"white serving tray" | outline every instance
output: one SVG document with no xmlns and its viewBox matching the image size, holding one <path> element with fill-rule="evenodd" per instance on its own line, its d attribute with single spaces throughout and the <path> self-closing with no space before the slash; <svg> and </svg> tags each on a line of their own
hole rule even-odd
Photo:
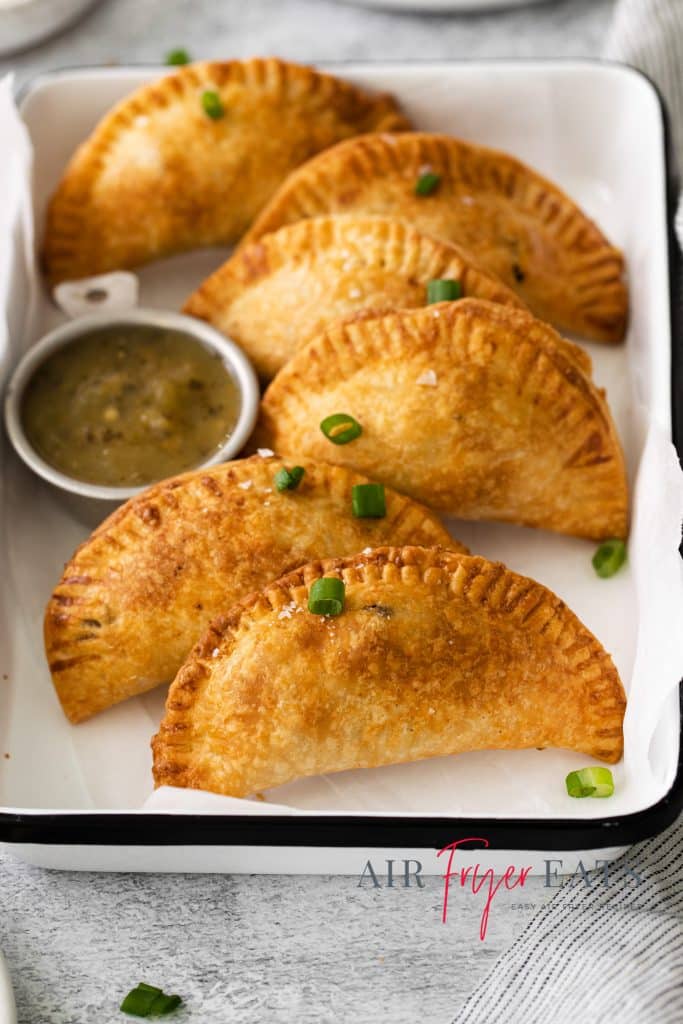
<svg viewBox="0 0 683 1024">
<path fill-rule="evenodd" d="M 150 815 L 140 808 L 151 793 L 149 740 L 158 725 L 163 696 L 157 692 L 119 706 L 76 728 L 65 721 L 54 695 L 42 651 L 41 624 L 44 605 L 66 559 L 88 531 L 69 514 L 50 487 L 31 475 L 5 446 L 1 486 L 0 673 L 0 828 L 20 856 L 39 864 L 110 869 L 273 870 L 355 870 L 364 847 L 414 848 L 433 847 L 464 835 L 494 836 L 492 845 L 541 850 L 613 846 L 664 826 L 647 812 L 665 801 L 676 776 L 681 731 L 677 687 L 683 665 L 682 646 L 663 658 L 659 633 L 683 613 L 679 564 L 657 521 L 658 495 L 677 483 L 658 475 L 656 459 L 634 497 L 635 525 L 628 567 L 611 581 L 597 580 L 589 563 L 593 548 L 584 541 L 501 525 L 454 523 L 453 532 L 472 548 L 543 582 L 563 597 L 612 653 L 636 713 L 627 718 L 625 761 L 614 769 L 617 791 L 611 801 L 569 800 L 564 792 L 564 775 L 587 761 L 585 756 L 559 751 L 487 752 L 297 782 L 267 794 L 273 810 L 246 800 L 218 806 L 196 794 L 173 794 Z M 655 422 L 660 441 L 671 437 L 671 342 L 664 127 L 659 99 L 649 82 L 631 69 L 588 62 L 475 62 L 471 63 L 342 65 L 329 69 L 360 84 L 395 92 L 418 128 L 448 132 L 512 152 L 561 184 L 626 252 L 632 287 L 631 327 L 625 347 L 589 346 L 598 384 L 605 386 L 625 446 L 632 485 L 642 458 L 648 421 Z M 35 153 L 33 205 L 39 231 L 47 199 L 73 150 L 111 104 L 161 69 L 124 68 L 65 71 L 38 78 L 23 96 L 21 108 Z M 141 270 L 141 303 L 146 306 L 174 308 L 225 255 L 214 251 L 187 255 Z M 12 327 L 10 353 L 0 351 L 6 371 L 23 348 L 61 318 L 43 293 L 28 302 L 21 259 L 21 231 L 18 227 L 7 318 Z M 652 530 L 664 549 L 655 571 L 648 559 Z M 349 846 L 347 859 L 342 849 L 301 855 L 300 846 Z M 643 722 L 655 735 L 643 748 Z M 202 818 L 178 817 L 183 809 Z"/>
</svg>

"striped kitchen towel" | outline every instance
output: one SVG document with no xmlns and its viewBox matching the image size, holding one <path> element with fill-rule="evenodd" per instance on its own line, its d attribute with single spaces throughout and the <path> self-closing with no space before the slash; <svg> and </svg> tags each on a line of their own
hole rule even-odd
<svg viewBox="0 0 683 1024">
<path fill-rule="evenodd" d="M 608 886 L 597 879 L 590 888 L 567 883 L 547 905 L 541 910 L 466 1003 L 452 1024 L 683 1024 L 683 817 L 661 836 L 636 845 L 610 867 Z M 616 7 L 605 56 L 639 66 L 658 86 L 667 102 L 679 172 L 683 169 L 683 0 L 620 0 Z M 683 249 L 683 198 L 679 203 L 675 226 Z"/>
</svg>

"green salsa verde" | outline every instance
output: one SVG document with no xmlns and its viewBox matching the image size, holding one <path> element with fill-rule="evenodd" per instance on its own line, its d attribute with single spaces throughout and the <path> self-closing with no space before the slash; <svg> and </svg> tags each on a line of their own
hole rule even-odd
<svg viewBox="0 0 683 1024">
<path fill-rule="evenodd" d="M 239 389 L 218 354 L 207 349 L 189 334 L 176 330 L 132 323 L 93 330 L 54 352 L 34 373 L 23 396 L 22 421 L 28 440 L 43 459 L 61 472 L 81 481 L 108 486 L 141 486 L 192 468 L 207 460 L 226 442 L 235 427 L 241 404 Z"/>
</svg>

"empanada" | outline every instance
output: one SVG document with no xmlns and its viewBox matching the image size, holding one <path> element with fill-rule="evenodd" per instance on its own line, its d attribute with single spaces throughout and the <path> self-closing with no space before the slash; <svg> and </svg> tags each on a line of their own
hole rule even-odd
<svg viewBox="0 0 683 1024">
<path fill-rule="evenodd" d="M 292 169 L 325 147 L 360 132 L 401 130 L 409 126 L 391 96 L 370 94 L 343 80 L 273 58 L 192 64 L 137 90 L 108 113 L 74 156 L 49 207 L 44 248 L 46 270 L 52 283 L 139 264 L 183 250 L 235 242 Z"/>
<path fill-rule="evenodd" d="M 512 292 L 455 245 L 432 238 L 397 220 L 357 215 L 307 219 L 285 227 L 239 250 L 189 298 L 183 311 L 208 321 L 239 344 L 246 351 L 262 378 L 272 378 L 300 346 L 337 319 L 350 316 L 363 309 L 388 310 L 426 305 L 428 281 L 444 278 L 459 281 L 463 295 L 475 296 L 520 308 L 522 304 Z"/>
<path fill-rule="evenodd" d="M 251 228 L 246 239 L 249 243 L 293 221 L 334 212 L 379 214 L 403 218 L 417 229 L 459 243 L 517 293 L 537 316 L 560 327 L 597 341 L 618 342 L 624 337 L 628 304 L 621 253 L 608 242 L 595 224 L 556 186 L 511 156 L 443 135 L 408 133 L 398 136 L 375 134 L 341 143 L 305 164 L 287 179 Z M 429 195 L 416 195 L 416 183 L 426 172 L 440 176 L 438 184 Z"/>
<path fill-rule="evenodd" d="M 316 557 L 351 552 L 391 541 L 454 546 L 449 534 L 433 514 L 409 499 L 387 490 L 385 519 L 356 519 L 351 510 L 351 486 L 366 479 L 342 468 L 295 459 L 306 471 L 296 490 L 278 493 L 273 478 L 283 464 L 279 459 L 257 456 L 165 480 L 125 504 L 104 522 L 74 554 L 48 604 L 45 619 L 45 647 L 52 678 L 65 714 L 76 723 L 118 702 L 172 680 L 192 646 L 216 614 L 283 573 Z"/>
<path fill-rule="evenodd" d="M 337 324 L 298 352 L 276 377 L 264 395 L 256 439 L 281 453 L 292 451 L 355 468 L 443 512 L 463 518 L 502 520 L 596 539 L 626 536 L 628 498 L 623 456 L 605 398 L 582 369 L 578 347 L 560 338 L 553 329 L 524 312 L 476 299 L 464 299 L 349 324 Z M 348 444 L 331 443 L 319 424 L 335 412 L 353 416 L 363 433 Z"/>
<path fill-rule="evenodd" d="M 193 651 L 169 690 L 165 716 L 153 743 L 155 784 L 202 789 L 239 798 L 304 776 L 398 763 L 476 750 L 545 747 L 569 748 L 612 763 L 622 757 L 625 696 L 616 668 L 602 646 L 558 597 L 541 585 L 488 560 L 435 549 L 383 548 L 366 555 L 310 564 L 263 589 L 216 620 Z M 330 618 L 307 611 L 307 595 L 312 582 L 324 575 L 341 578 L 345 584 L 345 610 Z"/>
</svg>

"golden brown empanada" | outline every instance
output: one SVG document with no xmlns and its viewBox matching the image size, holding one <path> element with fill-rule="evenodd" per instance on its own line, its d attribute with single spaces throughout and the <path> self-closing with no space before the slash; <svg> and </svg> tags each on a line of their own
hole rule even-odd
<svg viewBox="0 0 683 1024">
<path fill-rule="evenodd" d="M 305 474 L 296 490 L 278 493 L 273 478 L 283 464 L 279 459 L 257 456 L 164 480 L 125 504 L 106 520 L 74 554 L 48 604 L 45 619 L 45 647 L 52 678 L 66 715 L 76 723 L 122 700 L 172 680 L 192 646 L 216 614 L 283 573 L 316 557 L 351 552 L 390 541 L 459 546 L 431 512 L 409 499 L 387 490 L 385 519 L 356 519 L 351 510 L 351 486 L 366 479 L 339 467 L 297 459 L 287 463 L 305 466 Z"/>
<path fill-rule="evenodd" d="M 622 756 L 625 695 L 615 667 L 602 646 L 558 597 L 541 585 L 488 560 L 435 549 L 383 548 L 366 555 L 309 564 L 256 593 L 215 621 L 193 651 L 170 688 L 163 721 L 153 743 L 155 784 L 200 789 L 240 797 L 310 775 L 405 762 L 481 749 L 564 747 L 613 763 Z M 338 617 L 324 617 L 307 611 L 307 594 L 312 583 L 324 575 L 344 580 L 347 605 Z"/>
<path fill-rule="evenodd" d="M 276 377 L 264 395 L 256 439 L 281 453 L 292 451 L 356 468 L 441 511 L 464 518 L 500 520 L 597 539 L 626 536 L 628 498 L 623 456 L 605 398 L 582 369 L 577 347 L 559 337 L 554 330 L 525 312 L 471 298 L 348 324 L 337 324 L 298 352 Z M 362 426 L 362 435 L 346 444 L 334 444 L 321 432 L 320 423 L 334 413 L 351 414 Z"/>
<path fill-rule="evenodd" d="M 289 225 L 243 248 L 214 273 L 189 298 L 183 311 L 209 322 L 241 345 L 263 378 L 271 379 L 301 345 L 323 331 L 335 319 L 346 318 L 362 310 L 389 310 L 426 305 L 428 281 L 448 278 L 460 282 L 462 293 L 519 308 L 523 305 L 516 295 L 455 245 L 431 237 L 398 220 L 357 215 L 313 218 Z"/>
<path fill-rule="evenodd" d="M 370 94 L 340 79 L 273 58 L 192 64 L 143 87 L 114 107 L 75 154 L 49 207 L 44 249 L 46 270 L 52 283 L 139 264 L 183 250 L 235 242 L 292 169 L 320 150 L 359 132 L 402 130 L 409 125 L 390 96 Z M 203 94 L 215 93 L 214 118 L 204 111 Z"/>
<path fill-rule="evenodd" d="M 314 158 L 291 175 L 273 197 L 245 237 L 249 243 L 287 224 L 302 219 L 334 212 L 379 214 L 403 218 L 418 230 L 459 243 L 517 293 L 538 317 L 596 341 L 619 342 L 624 336 L 628 304 L 621 253 L 611 246 L 595 224 L 557 187 L 511 156 L 443 135 L 408 133 L 398 136 L 374 134 L 342 143 Z M 440 176 L 439 184 L 430 195 L 415 195 L 416 182 L 427 171 Z"/>
</svg>

